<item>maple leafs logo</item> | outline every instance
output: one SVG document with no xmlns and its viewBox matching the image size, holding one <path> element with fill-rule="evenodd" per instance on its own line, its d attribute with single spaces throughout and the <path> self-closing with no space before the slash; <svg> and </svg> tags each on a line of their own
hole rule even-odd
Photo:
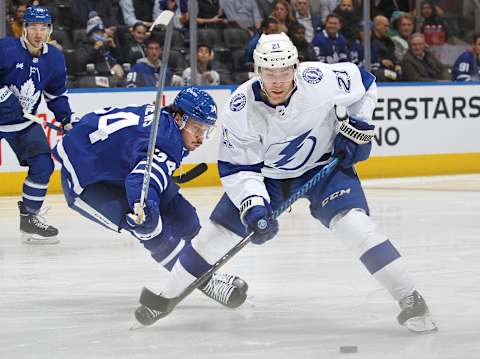
<svg viewBox="0 0 480 359">
<path fill-rule="evenodd" d="M 20 90 L 14 85 L 10 85 L 10 89 L 15 95 L 19 100 L 25 113 L 32 113 L 33 110 L 36 103 L 38 102 L 41 92 L 36 90 L 34 82 L 30 78 L 21 86 Z"/>
</svg>

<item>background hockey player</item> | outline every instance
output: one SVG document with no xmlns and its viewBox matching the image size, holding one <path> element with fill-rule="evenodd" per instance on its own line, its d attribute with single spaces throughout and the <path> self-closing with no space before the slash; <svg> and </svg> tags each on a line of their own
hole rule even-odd
<svg viewBox="0 0 480 359">
<path fill-rule="evenodd" d="M 342 160 L 329 178 L 313 187 L 305 197 L 310 203 L 310 213 L 333 233 L 362 263 L 375 279 L 379 281 L 400 304 L 399 323 L 416 332 L 435 331 L 436 327 L 430 318 L 426 303 L 416 289 L 401 260 L 399 252 L 371 219 L 366 199 L 353 165 L 369 157 L 374 126 L 368 123 L 376 104 L 377 94 L 374 76 L 351 63 L 331 64 L 310 61 L 298 65 L 297 50 L 285 34 L 262 35 L 254 52 L 256 77 L 242 84 L 231 96 L 222 113 L 223 140 L 220 144 L 218 166 L 225 193 L 210 216 L 212 221 L 192 242 L 190 252 L 181 253 L 162 296 L 168 298 L 178 297 L 195 278 L 182 267 L 189 263 L 193 252 L 211 266 L 231 248 L 250 232 L 255 232 L 252 242 L 260 244 L 272 239 L 278 233 L 278 222 L 269 220 L 270 214 L 335 156 L 339 156 Z M 341 122 L 337 118 L 336 105 L 348 109 L 348 117 Z M 157 313 L 160 318 L 165 313 Z"/>
<path fill-rule="evenodd" d="M 144 209 L 145 217 L 143 223 L 137 224 L 133 212 L 135 206 L 140 200 L 151 126 L 154 114 L 154 105 L 132 106 L 121 108 L 106 108 L 87 114 L 61 139 L 53 150 L 54 155 L 62 164 L 62 186 L 68 205 L 83 216 L 114 231 L 127 230 L 139 240 L 155 260 L 168 270 L 172 268 L 180 252 L 200 230 L 200 223 L 195 209 L 179 192 L 179 188 L 172 180 L 172 174 L 180 166 L 182 159 L 188 152 L 198 148 L 213 129 L 217 118 L 217 107 L 211 96 L 199 89 L 191 87 L 180 92 L 176 97 L 173 104 L 162 109 L 157 136 L 149 190 Z M 246 298 L 247 284 L 238 277 L 216 273 L 201 289 L 206 295 L 231 308 L 241 305 Z M 202 263 L 193 258 L 189 268 L 193 272 L 204 273 Z"/>
<path fill-rule="evenodd" d="M 52 32 L 52 20 L 46 9 L 39 7 L 30 7 L 25 11 L 23 34 L 21 38 L 5 38 L 0 40 L 0 139 L 4 137 L 15 153 L 21 165 L 30 167 L 23 185 L 22 201 L 18 202 L 20 213 L 20 229 L 24 242 L 34 244 L 52 244 L 58 242 L 58 229 L 46 224 L 39 214 L 47 192 L 49 180 L 54 168 L 50 153 L 50 148 L 42 127 L 24 118 L 23 113 L 35 114 L 43 94 L 48 106 L 58 121 L 67 124 L 70 120 L 72 114 L 66 94 L 66 72 L 64 56 L 58 49 L 46 43 Z"/>
</svg>

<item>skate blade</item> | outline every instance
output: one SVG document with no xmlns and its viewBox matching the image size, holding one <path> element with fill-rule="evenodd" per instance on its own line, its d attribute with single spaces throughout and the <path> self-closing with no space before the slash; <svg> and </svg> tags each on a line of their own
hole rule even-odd
<svg viewBox="0 0 480 359">
<path fill-rule="evenodd" d="M 60 240 L 58 236 L 48 237 L 43 237 L 37 236 L 34 234 L 23 232 L 21 232 L 21 239 L 22 243 L 32 245 L 49 245 L 56 244 L 60 242 Z"/>
<path fill-rule="evenodd" d="M 149 326 L 142 325 L 141 323 L 135 322 L 134 323 L 133 322 L 129 328 L 129 331 L 136 331 L 144 329 L 148 327 Z"/>
<path fill-rule="evenodd" d="M 403 325 L 410 331 L 417 334 L 426 334 L 433 333 L 438 331 L 438 327 L 436 325 L 429 316 L 424 316 L 420 317 L 413 317 L 406 321 Z"/>
</svg>

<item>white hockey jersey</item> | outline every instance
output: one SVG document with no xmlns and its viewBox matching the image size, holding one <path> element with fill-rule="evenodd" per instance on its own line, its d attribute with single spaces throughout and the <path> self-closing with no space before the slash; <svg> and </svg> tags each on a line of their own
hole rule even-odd
<svg viewBox="0 0 480 359">
<path fill-rule="evenodd" d="M 252 79 L 239 86 L 225 106 L 220 116 L 224 141 L 220 141 L 219 158 L 219 169 L 222 183 L 226 192 L 238 208 L 243 199 L 253 195 L 261 196 L 269 200 L 268 194 L 263 182 L 264 177 L 278 179 L 297 178 L 310 169 L 329 162 L 333 149 L 333 141 L 337 133 L 338 123 L 334 108 L 335 105 L 346 106 L 350 116 L 371 120 L 377 99 L 375 80 L 373 75 L 351 63 L 328 64 L 317 62 L 305 62 L 300 64 L 296 74 L 296 88 L 287 103 L 283 105 L 273 106 L 263 100 L 260 94 L 260 84 L 258 79 Z"/>
</svg>

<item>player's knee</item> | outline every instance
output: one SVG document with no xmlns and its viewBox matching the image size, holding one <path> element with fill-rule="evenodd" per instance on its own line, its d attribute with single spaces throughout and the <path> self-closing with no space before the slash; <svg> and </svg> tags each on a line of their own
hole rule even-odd
<svg viewBox="0 0 480 359">
<path fill-rule="evenodd" d="M 28 178 L 35 183 L 42 184 L 47 184 L 49 181 L 54 169 L 54 164 L 51 158 L 50 154 L 41 154 L 28 159 L 27 162 L 29 167 Z"/>
<path fill-rule="evenodd" d="M 161 234 L 147 241 L 140 241 L 149 252 L 154 260 L 164 266 L 167 270 L 171 270 L 180 253 L 186 242 L 185 240 L 178 238 L 170 237 L 166 238 L 164 234 Z"/>
</svg>

